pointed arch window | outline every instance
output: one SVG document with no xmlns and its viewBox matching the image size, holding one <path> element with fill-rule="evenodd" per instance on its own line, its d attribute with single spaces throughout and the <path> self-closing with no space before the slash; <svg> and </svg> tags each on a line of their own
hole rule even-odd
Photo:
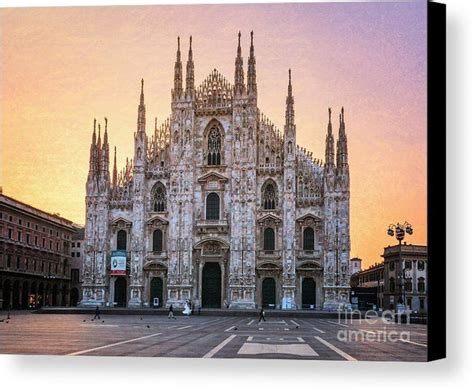
<svg viewBox="0 0 474 390">
<path fill-rule="evenodd" d="M 221 165 L 221 155 L 222 151 L 221 150 L 222 146 L 221 133 L 217 126 L 213 126 L 210 130 L 208 136 L 208 137 L 207 165 Z"/>
<path fill-rule="evenodd" d="M 271 210 L 275 209 L 278 205 L 278 200 L 276 186 L 274 182 L 272 181 L 268 181 L 264 186 L 262 192 L 262 198 L 263 208 L 266 209 Z"/>
<path fill-rule="evenodd" d="M 163 249 L 163 234 L 162 230 L 158 229 L 157 229 L 153 231 L 153 241 L 152 245 L 153 249 L 153 252 L 161 252 Z"/>
<path fill-rule="evenodd" d="M 166 210 L 166 190 L 162 183 L 158 183 L 153 189 L 152 194 L 152 208 L 154 212 L 162 212 Z"/>
<path fill-rule="evenodd" d="M 269 227 L 267 227 L 264 231 L 264 251 L 269 252 L 273 252 L 275 249 L 275 232 L 273 228 Z"/>
<path fill-rule="evenodd" d="M 314 229 L 310 227 L 308 227 L 304 229 L 303 234 L 303 250 L 308 251 L 313 251 L 314 249 Z"/>
<path fill-rule="evenodd" d="M 119 230 L 117 234 L 117 250 L 127 250 L 127 234 L 125 230 Z"/>
<path fill-rule="evenodd" d="M 213 192 L 208 195 L 206 199 L 206 220 L 219 220 L 220 218 L 220 199 L 218 194 Z"/>
</svg>

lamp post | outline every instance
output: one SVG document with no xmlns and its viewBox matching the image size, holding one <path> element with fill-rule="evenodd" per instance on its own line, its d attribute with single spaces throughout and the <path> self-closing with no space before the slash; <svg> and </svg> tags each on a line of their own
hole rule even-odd
<svg viewBox="0 0 474 390">
<path fill-rule="evenodd" d="M 411 224 L 405 221 L 403 224 L 397 223 L 396 225 L 394 224 L 390 224 L 387 230 L 387 234 L 390 236 L 394 236 L 394 234 L 396 238 L 399 242 L 399 245 L 401 245 L 401 241 L 405 238 L 405 234 L 413 235 L 413 228 Z"/>
<path fill-rule="evenodd" d="M 413 235 L 413 228 L 411 224 L 405 221 L 403 224 L 398 223 L 396 224 L 390 224 L 387 230 L 387 234 L 390 236 L 395 236 L 399 243 L 399 258 L 400 268 L 402 265 L 402 246 L 401 241 L 405 238 L 405 234 Z M 405 291 L 404 286 L 406 277 L 405 272 L 406 270 L 404 266 L 398 275 L 399 283 L 401 294 L 401 302 L 405 308 Z"/>
</svg>

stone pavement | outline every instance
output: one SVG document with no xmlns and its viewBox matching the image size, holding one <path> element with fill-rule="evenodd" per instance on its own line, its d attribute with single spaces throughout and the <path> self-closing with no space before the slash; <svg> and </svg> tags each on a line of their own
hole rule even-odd
<svg viewBox="0 0 474 390">
<path fill-rule="evenodd" d="M 258 317 L 212 317 L 202 316 L 178 317 L 174 320 L 163 316 L 118 315 L 104 314 L 101 319 L 92 321 L 92 316 L 83 314 L 62 314 L 40 315 L 23 312 L 13 312 L 9 321 L 5 320 L 6 314 L 0 312 L 0 352 L 9 354 L 115 356 L 219 358 L 313 359 L 318 360 L 427 361 L 427 330 L 425 325 L 385 324 L 379 317 L 372 320 L 354 320 L 350 322 L 340 322 L 336 319 L 272 317 L 259 324 Z"/>
</svg>

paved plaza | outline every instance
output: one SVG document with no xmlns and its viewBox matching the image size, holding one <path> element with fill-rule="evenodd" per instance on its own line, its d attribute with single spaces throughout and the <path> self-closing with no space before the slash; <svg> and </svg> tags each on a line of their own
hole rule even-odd
<svg viewBox="0 0 474 390">
<path fill-rule="evenodd" d="M 247 358 L 337 360 L 406 361 L 426 361 L 427 349 L 427 325 L 385 323 L 379 318 L 346 322 L 337 319 L 276 317 L 267 318 L 266 322 L 258 323 L 258 317 L 200 316 L 196 315 L 188 317 L 179 316 L 174 320 L 162 315 L 126 315 L 104 314 L 100 320 L 91 320 L 93 316 L 86 314 L 34 314 L 27 312 L 13 312 L 8 321 L 4 311 L 0 316 L 0 353 L 13 354 L 88 356 L 188 357 L 195 358 Z"/>
</svg>

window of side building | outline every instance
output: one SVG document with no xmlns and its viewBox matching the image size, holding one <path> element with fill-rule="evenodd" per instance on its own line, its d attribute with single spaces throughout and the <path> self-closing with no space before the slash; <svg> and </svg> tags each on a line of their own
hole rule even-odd
<svg viewBox="0 0 474 390">
<path fill-rule="evenodd" d="M 71 269 L 71 279 L 73 283 L 78 283 L 79 281 L 79 269 Z"/>
</svg>

